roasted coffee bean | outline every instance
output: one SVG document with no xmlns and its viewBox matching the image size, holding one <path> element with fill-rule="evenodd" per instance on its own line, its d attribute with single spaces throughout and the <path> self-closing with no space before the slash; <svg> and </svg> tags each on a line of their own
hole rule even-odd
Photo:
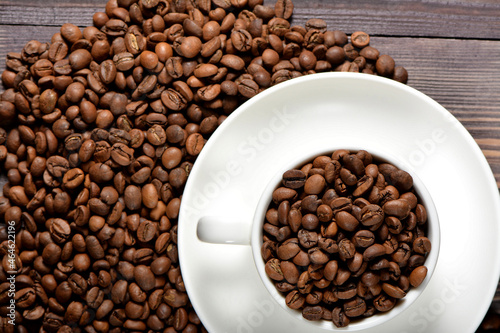
<svg viewBox="0 0 500 333">
<path fill-rule="evenodd" d="M 287 261 L 283 261 L 282 263 L 281 261 L 281 269 L 283 273 L 283 275 L 286 281 L 291 284 L 296 284 L 298 281 L 300 274 L 298 268 L 291 262 Z"/>
<path fill-rule="evenodd" d="M 350 198 L 344 197 L 339 197 L 337 196 L 331 200 L 330 205 L 334 214 L 336 214 L 341 211 L 351 212 L 352 208 L 352 201 Z M 332 190 L 332 194 L 336 195 L 337 194 L 333 191 Z"/>
<path fill-rule="evenodd" d="M 312 176 L 307 179 L 304 185 L 304 189 L 305 193 L 310 194 L 318 194 L 322 192 L 326 184 L 325 180 L 321 175 L 317 174 Z"/>
<path fill-rule="evenodd" d="M 402 219 L 406 218 L 409 215 L 411 208 L 407 201 L 402 199 L 398 199 L 396 200 L 391 200 L 385 203 L 382 208 L 385 214 L 397 217 L 397 218 Z"/>
<path fill-rule="evenodd" d="M 320 306 L 306 306 L 302 311 L 302 315 L 305 319 L 309 320 L 316 321 L 321 319 L 323 315 L 323 308 Z"/>
<path fill-rule="evenodd" d="M 201 134 L 197 133 L 192 133 L 187 137 L 186 142 L 186 150 L 189 155 L 193 156 L 197 156 L 201 151 L 204 146 L 205 142 L 205 140 Z"/>
<path fill-rule="evenodd" d="M 422 204 L 417 204 L 416 209 L 415 207 L 415 212 L 417 220 L 417 224 L 421 225 L 425 223 L 427 220 L 427 212 L 425 208 Z"/>
<path fill-rule="evenodd" d="M 333 309 L 332 314 L 332 320 L 335 326 L 338 327 L 345 327 L 349 325 L 350 321 L 350 320 L 342 309 L 341 307 L 337 307 Z"/>
<path fill-rule="evenodd" d="M 142 290 L 147 291 L 153 289 L 155 285 L 155 281 L 154 274 L 152 273 L 150 268 L 144 265 L 140 265 L 135 267 L 134 272 L 134 277 L 137 283 L 141 288 Z"/>
<path fill-rule="evenodd" d="M 388 283 L 383 283 L 382 285 L 382 289 L 383 289 L 385 293 L 391 297 L 398 299 L 403 298 L 406 294 L 405 292 L 398 287 Z"/>
<path fill-rule="evenodd" d="M 396 303 L 394 299 L 381 294 L 373 301 L 373 304 L 378 311 L 382 312 L 386 312 L 390 310 L 394 307 Z"/>
<path fill-rule="evenodd" d="M 308 250 L 308 253 L 311 263 L 321 265 L 326 263 L 329 259 L 328 255 L 323 252 L 320 248 L 315 247 Z"/>
<path fill-rule="evenodd" d="M 360 230 L 354 234 L 352 241 L 353 242 L 355 246 L 359 247 L 366 248 L 372 245 L 375 241 L 375 236 L 371 231 L 367 230 Z"/>
<path fill-rule="evenodd" d="M 300 229 L 298 233 L 298 239 L 300 244 L 303 248 L 308 249 L 315 246 L 318 242 L 318 235 L 316 232 L 303 229 Z"/>
<path fill-rule="evenodd" d="M 15 292 L 15 296 L 14 298 L 16 302 L 16 306 L 20 308 L 21 309 L 26 309 L 30 307 L 34 304 L 36 296 L 35 294 L 35 290 L 32 288 L 25 288 L 18 290 Z"/>
<path fill-rule="evenodd" d="M 345 315 L 351 318 L 354 317 L 358 317 L 362 315 L 366 312 L 366 303 L 362 298 L 356 297 L 356 298 L 348 302 L 344 303 L 343 307 Z"/>
<path fill-rule="evenodd" d="M 272 279 L 276 281 L 280 281 L 284 279 L 283 273 L 281 269 L 279 260 L 275 259 L 272 259 L 267 262 L 265 266 L 266 274 Z"/>
<path fill-rule="evenodd" d="M 52 238 L 56 243 L 62 243 L 66 241 L 70 236 L 71 234 L 71 230 L 69 225 L 67 221 L 64 220 L 59 218 L 54 218 L 56 219 L 52 219 L 52 221 L 50 224 L 50 230 Z"/>
<path fill-rule="evenodd" d="M 409 281 L 412 286 L 414 287 L 418 287 L 422 283 L 426 276 L 428 271 L 427 267 L 423 266 L 419 266 L 412 271 L 409 277 Z"/>
<path fill-rule="evenodd" d="M 379 56 L 375 65 L 378 73 L 383 76 L 387 76 L 389 77 L 393 75 L 395 66 L 394 59 L 390 56 L 386 54 L 382 54 L 384 55 Z"/>
<path fill-rule="evenodd" d="M 356 252 L 355 246 L 354 245 L 349 239 L 345 238 L 340 241 L 338 245 L 339 247 L 339 253 L 340 259 L 345 261 L 347 259 L 353 258 Z"/>
<path fill-rule="evenodd" d="M 426 254 L 431 251 L 431 244 L 430 240 L 426 237 L 417 237 L 413 242 L 413 251 L 419 254 L 425 255 Z"/>
<path fill-rule="evenodd" d="M 292 309 L 299 309 L 304 305 L 305 301 L 305 297 L 304 297 L 296 290 L 294 290 L 287 294 L 285 301 L 288 307 Z"/>
<path fill-rule="evenodd" d="M 300 249 L 297 238 L 292 238 L 287 240 L 277 249 L 277 251 L 278 257 L 283 260 L 288 260 L 294 257 L 299 253 Z"/>
<path fill-rule="evenodd" d="M 302 187 L 305 185 L 306 175 L 300 170 L 288 170 L 290 171 L 286 171 L 283 175 L 283 185 L 286 187 L 293 189 L 297 189 Z"/>
<path fill-rule="evenodd" d="M 288 19 L 292 16 L 294 6 L 292 0 L 280 0 L 276 2 L 275 7 L 275 11 L 276 17 L 287 19 Z"/>
<path fill-rule="evenodd" d="M 353 231 L 357 228 L 359 223 L 357 219 L 351 214 L 345 211 L 341 211 L 337 213 L 336 212 L 335 217 L 338 226 L 343 229 L 347 231 Z"/>
</svg>

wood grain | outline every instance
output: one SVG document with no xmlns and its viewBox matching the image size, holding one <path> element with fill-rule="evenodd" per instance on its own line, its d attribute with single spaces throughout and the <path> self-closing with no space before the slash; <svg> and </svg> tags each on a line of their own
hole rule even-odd
<svg viewBox="0 0 500 333">
<path fill-rule="evenodd" d="M 493 171 L 499 188 L 500 188 L 500 63 L 500 41 L 444 39 L 416 38 L 386 38 L 378 37 L 372 39 L 372 45 L 379 48 L 381 52 L 392 55 L 397 63 L 407 68 L 410 78 L 408 84 L 429 96 L 445 107 L 449 111 L 459 120 L 474 138 L 486 157 Z"/>
<path fill-rule="evenodd" d="M 374 35 L 450 37 L 492 39 L 498 39 L 500 35 L 500 6 L 498 2 L 494 3 L 453 1 L 439 2 L 435 1 L 397 0 L 391 0 L 373 1 L 369 0 L 353 1 L 339 1 L 322 0 L 318 1 L 294 1 L 296 10 L 294 20 L 300 24 L 313 17 L 322 18 L 326 21 L 331 29 L 339 29 L 351 33 L 356 30 L 362 30 Z"/>
<path fill-rule="evenodd" d="M 500 39 L 500 4 L 497 0 L 483 1 L 455 1 L 433 0 L 428 1 L 414 0 L 359 0 L 355 1 L 347 0 L 294 0 L 295 10 L 293 21 L 296 24 L 303 24 L 310 18 L 324 18 L 331 29 L 338 29 L 351 33 L 357 30 L 363 30 L 373 35 L 398 36 L 407 36 L 452 37 L 486 39 Z M 52 25 L 59 26 L 68 21 L 80 26 L 86 26 L 90 24 L 94 12 L 104 9 L 105 2 L 101 0 L 71 1 L 64 0 L 9 0 L 0 2 L 0 20 L 3 24 L 28 25 Z M 265 4 L 274 5 L 275 0 L 265 1 Z"/>
</svg>

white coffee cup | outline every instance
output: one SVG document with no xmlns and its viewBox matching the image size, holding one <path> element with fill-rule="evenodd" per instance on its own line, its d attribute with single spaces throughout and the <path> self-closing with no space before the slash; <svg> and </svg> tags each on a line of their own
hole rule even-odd
<svg viewBox="0 0 500 333">
<path fill-rule="evenodd" d="M 411 289 L 403 299 L 399 300 L 395 307 L 388 312 L 376 314 L 370 317 L 354 320 L 346 328 L 336 328 L 332 322 L 323 320 L 319 321 L 308 321 L 303 318 L 300 311 L 288 308 L 285 302 L 285 296 L 275 289 L 274 283 L 265 272 L 265 264 L 261 256 L 261 251 L 263 232 L 263 225 L 268 207 L 272 200 L 272 194 L 275 189 L 280 186 L 283 174 L 287 170 L 299 167 L 310 161 L 316 156 L 329 155 L 336 149 L 347 149 L 353 152 L 363 149 L 356 147 L 334 147 L 330 150 L 322 149 L 318 151 L 312 151 L 306 156 L 302 156 L 282 167 L 272 178 L 263 192 L 257 206 L 251 223 L 234 223 L 235 219 L 241 219 L 241 217 L 227 218 L 221 218 L 217 216 L 204 216 L 198 221 L 197 230 L 198 237 L 201 241 L 218 244 L 234 244 L 251 246 L 255 264 L 261 278 L 269 293 L 269 297 L 273 299 L 286 311 L 295 318 L 326 329 L 339 330 L 350 332 L 373 328 L 394 318 L 407 309 L 420 295 L 431 279 L 439 257 L 440 241 L 440 232 L 438 216 L 434 203 L 428 191 L 411 167 L 389 153 L 368 149 L 377 162 L 388 162 L 409 173 L 413 179 L 413 187 L 420 201 L 426 208 L 428 217 L 427 226 L 427 236 L 431 242 L 432 248 L 426 259 L 425 264 L 428 270 L 426 278 L 419 287 Z"/>
</svg>

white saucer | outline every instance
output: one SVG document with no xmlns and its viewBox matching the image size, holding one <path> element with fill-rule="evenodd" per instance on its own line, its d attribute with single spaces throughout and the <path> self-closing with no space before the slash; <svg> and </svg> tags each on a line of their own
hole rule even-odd
<svg viewBox="0 0 500 333">
<path fill-rule="evenodd" d="M 439 104 L 414 89 L 394 81 L 370 75 L 350 73 L 326 73 L 306 76 L 282 83 L 261 93 L 244 104 L 229 117 L 210 138 L 196 162 L 188 180 L 183 196 L 179 220 L 178 241 L 180 261 L 185 286 L 195 310 L 210 333 L 254 333 L 350 331 L 332 326 L 328 329 L 294 318 L 277 303 L 267 290 L 258 273 L 250 246 L 206 243 L 197 238 L 197 224 L 201 217 L 218 216 L 238 228 L 249 229 L 259 200 L 270 179 L 285 165 L 312 150 L 316 151 L 355 146 L 368 150 L 385 151 L 410 165 L 431 194 L 439 216 L 441 232 L 440 258 L 430 281 L 420 297 L 404 312 L 367 332 L 475 332 L 487 311 L 495 291 L 500 273 L 500 202 L 495 180 L 488 164 L 477 144 L 461 124 Z"/>
</svg>

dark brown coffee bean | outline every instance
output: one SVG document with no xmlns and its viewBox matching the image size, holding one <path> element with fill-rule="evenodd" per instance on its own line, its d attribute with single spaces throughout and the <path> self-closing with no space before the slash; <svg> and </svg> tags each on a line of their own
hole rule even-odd
<svg viewBox="0 0 500 333">
<path fill-rule="evenodd" d="M 366 312 L 367 307 L 365 302 L 362 298 L 356 297 L 356 298 L 348 302 L 344 303 L 344 307 L 343 305 L 345 315 L 351 318 L 354 317 L 358 317 L 362 315 Z"/>
<path fill-rule="evenodd" d="M 315 230 L 319 224 L 319 220 L 317 216 L 314 214 L 307 214 L 303 216 L 302 219 L 301 223 L 304 229 L 309 230 Z"/>
<path fill-rule="evenodd" d="M 326 32 L 327 25 L 325 21 L 321 19 L 313 18 L 314 19 L 309 19 L 305 24 L 305 28 L 308 30 L 319 30 L 323 32 Z"/>
<path fill-rule="evenodd" d="M 331 200 L 330 207 L 331 207 L 334 214 L 336 214 L 340 212 L 340 211 L 351 212 L 352 208 L 352 201 L 350 198 L 344 197 L 336 197 Z M 330 192 L 336 196 L 336 193 L 332 192 Z"/>
<path fill-rule="evenodd" d="M 332 312 L 332 320 L 335 326 L 338 327 L 345 327 L 349 325 L 350 321 L 350 320 L 342 309 L 341 307 L 336 307 Z"/>
<path fill-rule="evenodd" d="M 52 223 L 50 223 L 50 230 L 52 238 L 55 242 L 60 244 L 65 242 L 70 236 L 71 234 L 71 230 L 69 225 L 67 221 L 64 220 L 59 218 L 54 218 L 56 219 L 52 219 Z"/>
<path fill-rule="evenodd" d="M 157 125 L 156 124 L 154 125 L 148 129 L 146 137 L 151 144 L 156 146 L 164 144 L 166 142 L 167 138 L 165 131 L 162 127 L 163 126 Z"/>
<path fill-rule="evenodd" d="M 47 265 L 55 265 L 60 259 L 62 250 L 61 249 L 58 245 L 54 243 L 49 243 L 51 244 L 47 244 L 43 250 L 42 255 L 42 257 Z"/>
<path fill-rule="evenodd" d="M 317 174 L 316 175 L 310 176 L 306 181 L 304 185 L 304 189 L 305 193 L 310 194 L 318 194 L 322 192 L 326 184 L 325 180 L 321 175 Z"/>
<path fill-rule="evenodd" d="M 366 248 L 372 245 L 375 241 L 375 237 L 373 233 L 371 231 L 367 230 L 360 230 L 354 234 L 352 241 L 353 242 L 355 246 L 359 247 Z"/>
<path fill-rule="evenodd" d="M 410 174 L 409 175 L 406 171 L 400 170 L 399 170 L 392 172 L 390 175 L 390 180 L 393 184 L 399 191 L 404 192 L 408 191 L 412 188 L 413 184 L 413 179 Z"/>
<path fill-rule="evenodd" d="M 134 272 L 134 276 L 136 283 L 140 286 L 142 290 L 147 291 L 151 290 L 154 288 L 155 284 L 155 278 L 150 268 L 144 265 L 140 265 L 135 267 Z"/>
<path fill-rule="evenodd" d="M 323 308 L 320 306 L 306 306 L 302 311 L 302 315 L 305 319 L 313 321 L 316 321 L 321 319 L 323 314 Z"/>
<path fill-rule="evenodd" d="M 140 222 L 137 232 L 137 237 L 139 241 L 144 242 L 148 242 L 154 238 L 156 234 L 157 230 L 156 226 L 153 222 L 149 221 L 145 221 L 141 223 Z M 145 185 L 147 186 L 149 185 L 153 186 L 153 191 L 156 192 L 156 190 L 152 184 Z M 143 199 L 144 201 L 144 196 Z"/>
<path fill-rule="evenodd" d="M 382 312 L 386 312 L 390 310 L 394 307 L 396 303 L 394 299 L 381 294 L 373 301 L 373 304 L 378 311 Z"/>
<path fill-rule="evenodd" d="M 424 255 L 431 251 L 431 244 L 430 240 L 426 237 L 417 237 L 413 242 L 413 251 L 420 254 Z"/>
<path fill-rule="evenodd" d="M 412 286 L 414 287 L 418 287 L 422 283 L 426 276 L 428 271 L 427 267 L 423 266 L 419 266 L 412 271 L 409 277 L 409 281 Z"/>
<path fill-rule="evenodd" d="M 398 299 L 405 297 L 406 293 L 398 287 L 388 283 L 383 283 L 382 285 L 382 289 L 383 289 L 385 293 L 391 297 Z"/>
<path fill-rule="evenodd" d="M 421 225 L 427 222 L 427 212 L 425 207 L 421 204 L 417 204 L 415 211 L 416 216 L 417 220 L 417 224 Z"/>
<path fill-rule="evenodd" d="M 280 187 L 274 191 L 272 197 L 273 197 L 273 201 L 277 204 L 284 200 L 292 200 L 297 197 L 297 193 L 295 190 L 284 187 Z"/>
<path fill-rule="evenodd" d="M 299 253 L 300 249 L 300 247 L 296 238 L 292 238 L 287 240 L 286 240 L 282 245 L 278 247 L 277 252 L 279 258 L 283 260 L 288 260 L 294 257 Z"/>
<path fill-rule="evenodd" d="M 351 42 L 353 45 L 354 46 L 358 48 L 363 48 L 369 45 L 370 39 L 369 35 L 364 32 L 360 31 L 356 31 L 358 32 L 354 32 L 351 36 Z"/>
<path fill-rule="evenodd" d="M 410 257 L 410 253 L 411 249 L 409 245 L 405 243 L 401 243 L 403 244 L 399 244 L 398 248 L 396 250 L 392 255 L 392 259 L 396 262 L 402 266 L 406 264 Z"/>
<path fill-rule="evenodd" d="M 300 243 L 301 246 L 307 249 L 308 249 L 315 246 L 318 242 L 318 235 L 317 233 L 312 231 L 308 231 L 304 229 L 300 229 L 298 233 L 298 239 Z"/>
<path fill-rule="evenodd" d="M 305 302 L 305 297 L 302 296 L 297 290 L 293 290 L 287 294 L 285 301 L 288 307 L 289 307 L 296 310 L 301 308 Z"/>
<path fill-rule="evenodd" d="M 205 142 L 205 140 L 201 134 L 197 133 L 192 133 L 187 137 L 186 142 L 186 150 L 188 154 L 192 156 L 196 156 L 200 153 L 204 146 Z"/>
<path fill-rule="evenodd" d="M 24 289 L 16 290 L 14 298 L 16 302 L 16 307 L 18 307 L 21 309 L 26 309 L 30 307 L 34 304 L 36 296 L 33 288 L 22 288 Z"/>
<path fill-rule="evenodd" d="M 408 80 L 408 73 L 406 69 L 404 67 L 400 66 L 396 66 L 394 69 L 394 72 L 392 78 L 393 80 L 406 84 Z"/>
<path fill-rule="evenodd" d="M 65 188 L 70 190 L 74 190 L 75 189 L 83 183 L 85 175 L 83 171 L 82 170 L 78 168 L 68 170 L 65 174 L 63 178 L 63 183 Z"/>
<path fill-rule="evenodd" d="M 91 264 L 90 257 L 85 253 L 79 253 L 74 256 L 73 263 L 75 271 L 80 273 L 84 272 L 88 270 Z"/>
<path fill-rule="evenodd" d="M 305 294 L 306 294 L 310 293 L 313 287 L 313 286 L 310 274 L 308 271 L 305 271 L 300 275 L 299 280 L 297 283 L 297 287 L 300 293 Z"/>
<path fill-rule="evenodd" d="M 243 79 L 238 85 L 238 90 L 241 95 L 247 98 L 250 98 L 256 95 L 259 91 L 259 87 L 257 83 L 253 80 L 247 79 Z"/>
<path fill-rule="evenodd" d="M 165 303 L 171 307 L 176 308 L 184 306 L 188 303 L 188 295 L 175 289 L 166 289 L 163 298 Z"/>
<path fill-rule="evenodd" d="M 358 220 L 351 214 L 345 211 L 341 211 L 335 214 L 335 219 L 339 227 L 347 231 L 354 231 L 357 227 L 359 224 Z"/>
<path fill-rule="evenodd" d="M 86 246 L 89 253 L 92 258 L 96 259 L 100 259 L 104 258 L 105 253 L 103 248 L 101 244 L 98 239 L 94 236 L 91 235 L 86 237 Z"/>
<path fill-rule="evenodd" d="M 25 192 L 25 191 L 24 187 L 20 186 L 12 186 L 10 189 L 9 193 L 9 197 L 11 201 L 12 202 L 16 205 L 22 206 L 26 206 L 29 202 L 29 200 Z"/>
<path fill-rule="evenodd" d="M 70 43 L 72 44 L 76 42 L 78 40 L 82 38 L 82 33 L 79 28 L 75 25 L 70 23 L 66 23 L 61 26 L 60 31 L 62 37 Z"/>
<path fill-rule="evenodd" d="M 75 295 L 84 296 L 87 290 L 87 282 L 81 275 L 74 273 L 73 274 L 72 273 L 68 279 L 68 281 L 69 285 L 72 291 Z"/>
<path fill-rule="evenodd" d="M 340 241 L 338 245 L 339 247 L 339 255 L 341 259 L 345 261 L 347 259 L 353 258 L 356 252 L 355 246 L 354 245 L 349 239 L 345 238 Z"/>
<path fill-rule="evenodd" d="M 365 226 L 372 226 L 377 225 L 383 222 L 384 218 L 384 212 L 380 206 L 372 204 L 366 206 L 362 209 L 360 213 L 361 217 L 361 223 Z"/>
<path fill-rule="evenodd" d="M 33 308 L 25 310 L 24 310 L 23 314 L 23 318 L 30 321 L 35 321 L 40 319 L 44 316 L 45 312 L 45 310 L 43 306 L 39 305 Z"/>
<path fill-rule="evenodd" d="M 410 206 L 406 200 L 400 199 L 396 199 L 398 200 L 391 200 L 385 203 L 382 208 L 385 214 L 392 216 L 394 216 L 400 219 L 402 219 L 406 218 L 409 214 L 411 209 Z"/>
<path fill-rule="evenodd" d="M 275 13 L 276 17 L 283 18 L 288 20 L 292 15 L 294 7 L 292 0 L 280 0 L 276 2 L 275 7 Z"/>
<path fill-rule="evenodd" d="M 335 279 L 338 269 L 338 262 L 335 260 L 331 260 L 325 265 L 324 272 L 324 276 L 327 280 L 332 281 Z"/>
<path fill-rule="evenodd" d="M 387 55 L 380 55 L 376 62 L 376 69 L 377 71 L 380 75 L 389 77 L 393 75 L 395 66 L 395 64 L 394 60 L 391 56 Z"/>
<path fill-rule="evenodd" d="M 386 254 L 386 250 L 384 246 L 380 244 L 374 244 L 366 248 L 366 249 L 363 253 L 364 260 L 369 261 L 373 259 Z"/>
<path fill-rule="evenodd" d="M 124 196 L 125 200 L 125 204 L 129 210 L 136 210 L 140 208 L 142 202 L 142 198 L 141 191 L 138 187 L 133 185 L 130 185 L 125 188 Z"/>
<path fill-rule="evenodd" d="M 271 259 L 266 263 L 265 268 L 266 274 L 272 279 L 276 281 L 280 281 L 284 279 L 283 273 L 281 269 L 280 261 L 277 259 Z"/>
<path fill-rule="evenodd" d="M 298 268 L 292 262 L 288 261 L 283 261 L 280 266 L 283 274 L 283 276 L 288 283 L 292 284 L 296 284 L 298 281 L 300 274 Z"/>
</svg>

